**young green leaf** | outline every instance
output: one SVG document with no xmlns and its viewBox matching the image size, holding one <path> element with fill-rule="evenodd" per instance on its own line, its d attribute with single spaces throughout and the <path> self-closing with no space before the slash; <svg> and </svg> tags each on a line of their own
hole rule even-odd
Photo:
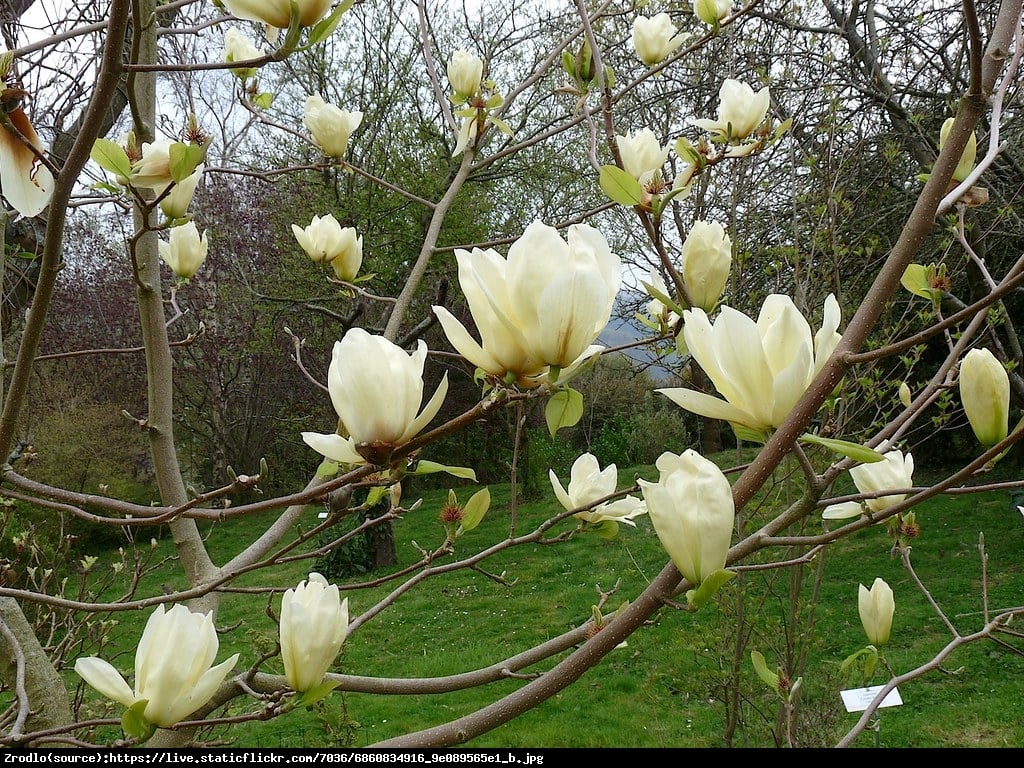
<svg viewBox="0 0 1024 768">
<path fill-rule="evenodd" d="M 708 575 L 696 589 L 690 590 L 686 593 L 688 604 L 694 610 L 699 609 L 709 602 L 714 595 L 721 587 L 735 576 L 735 572 L 724 569 L 720 569 Z"/>
<path fill-rule="evenodd" d="M 461 523 L 462 532 L 470 531 L 479 525 L 489 508 L 491 499 L 489 489 L 484 488 L 473 495 L 466 504 L 463 510 L 463 515 Z"/>
<path fill-rule="evenodd" d="M 600 168 L 599 184 L 606 195 L 613 201 L 622 205 L 631 207 L 642 203 L 643 191 L 638 181 L 625 171 L 613 165 L 605 165 Z"/>
<path fill-rule="evenodd" d="M 779 675 L 774 671 L 769 669 L 763 654 L 755 650 L 750 653 L 754 669 L 759 678 L 774 691 L 778 693 L 779 687 Z"/>
<path fill-rule="evenodd" d="M 416 464 L 415 469 L 409 474 L 418 475 L 422 475 L 443 472 L 465 479 L 476 480 L 475 471 L 471 468 L 449 466 L 434 462 L 425 460 L 419 460 Z"/>
<path fill-rule="evenodd" d="M 149 700 L 141 700 L 136 702 L 124 712 L 121 722 L 122 729 L 125 734 L 143 741 L 147 740 L 156 732 L 156 726 L 145 719 L 144 713 Z"/>
<path fill-rule="evenodd" d="M 332 34 L 337 27 L 343 14 L 354 4 L 354 0 L 343 0 L 335 9 L 331 14 L 327 16 L 315 25 L 311 30 L 308 36 L 307 48 L 324 40 Z"/>
<path fill-rule="evenodd" d="M 560 428 L 574 426 L 583 416 L 583 397 L 581 393 L 570 388 L 557 391 L 549 400 L 545 409 L 545 416 L 551 437 L 555 435 Z"/>
<path fill-rule="evenodd" d="M 338 463 L 325 459 L 324 459 L 317 468 L 316 475 L 317 479 L 327 479 L 333 477 L 338 473 L 339 467 Z"/>
<path fill-rule="evenodd" d="M 121 177 L 128 178 L 131 174 L 131 163 L 123 147 L 114 141 L 100 138 L 95 140 L 89 157 L 104 169 Z"/>
<path fill-rule="evenodd" d="M 810 434 L 804 434 L 799 438 L 799 442 L 820 445 L 841 455 L 862 463 L 874 463 L 883 461 L 885 457 L 869 447 L 843 440 L 822 437 Z"/>
</svg>

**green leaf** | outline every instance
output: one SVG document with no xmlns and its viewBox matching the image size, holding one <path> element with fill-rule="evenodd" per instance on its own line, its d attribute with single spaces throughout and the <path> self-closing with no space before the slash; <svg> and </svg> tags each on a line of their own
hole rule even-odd
<svg viewBox="0 0 1024 768">
<path fill-rule="evenodd" d="M 631 207 L 640 204 L 643 198 L 643 191 L 638 181 L 625 171 L 613 165 L 605 165 L 600 168 L 599 184 L 604 193 L 613 201 L 622 205 Z"/>
<path fill-rule="evenodd" d="M 505 121 L 493 116 L 488 116 L 486 121 L 496 126 L 501 132 L 510 137 L 513 137 L 513 132 L 510 126 Z"/>
<path fill-rule="evenodd" d="M 316 24 L 311 30 L 309 34 L 307 48 L 324 40 L 332 34 L 337 27 L 343 14 L 354 5 L 354 0 L 343 0 L 335 9 L 332 13 Z"/>
<path fill-rule="evenodd" d="M 434 462 L 425 460 L 419 460 L 416 465 L 415 470 L 409 474 L 416 475 L 422 475 L 443 472 L 465 479 L 476 480 L 475 470 L 471 468 L 449 466 Z"/>
<path fill-rule="evenodd" d="M 333 690 L 340 685 L 340 681 L 330 680 L 325 680 L 316 686 L 304 692 L 298 693 L 293 700 L 293 704 L 295 708 L 302 708 L 311 706 L 325 697 Z"/>
<path fill-rule="evenodd" d="M 484 488 L 473 495 L 465 505 L 463 511 L 463 515 L 461 526 L 463 532 L 470 531 L 479 525 L 489 508 L 491 500 L 490 493 L 488 488 Z"/>
<path fill-rule="evenodd" d="M 122 192 L 120 188 L 107 182 L 96 182 L 88 187 L 92 190 L 106 192 L 113 195 L 118 195 Z"/>
<path fill-rule="evenodd" d="M 932 301 L 937 301 L 941 299 L 941 292 L 931 287 L 930 282 L 930 277 L 934 272 L 934 265 L 928 266 L 917 264 L 909 264 L 905 270 L 900 281 L 902 286 L 913 294 Z"/>
<path fill-rule="evenodd" d="M 650 284 L 645 281 L 641 280 L 641 284 L 650 295 L 659 301 L 669 309 L 677 314 L 681 316 L 684 311 L 679 305 L 662 292 Z"/>
<path fill-rule="evenodd" d="M 571 77 L 576 78 L 575 67 L 575 57 L 567 49 L 563 49 L 561 56 L 561 63 L 564 71 Z"/>
<path fill-rule="evenodd" d="M 131 174 L 131 163 L 123 147 L 119 143 L 103 138 L 95 140 L 89 157 L 104 169 L 121 177 L 128 178 Z"/>
<path fill-rule="evenodd" d="M 256 95 L 252 100 L 253 105 L 260 109 L 269 109 L 272 105 L 275 94 L 267 92 L 263 92 Z"/>
<path fill-rule="evenodd" d="M 374 486 L 369 490 L 365 504 L 369 507 L 376 505 L 389 491 L 388 487 L 382 486 Z"/>
<path fill-rule="evenodd" d="M 613 69 L 609 65 L 605 65 L 604 70 L 606 84 L 606 88 L 610 90 L 614 89 L 616 81 L 615 75 Z"/>
<path fill-rule="evenodd" d="M 148 700 L 141 700 L 136 702 L 124 712 L 121 722 L 122 730 L 129 736 L 134 737 L 142 741 L 148 740 L 156 731 L 156 726 L 148 721 L 144 715 Z"/>
<path fill-rule="evenodd" d="M 776 140 L 782 136 L 785 133 L 790 130 L 792 126 L 794 121 L 792 117 L 790 117 L 779 125 L 776 129 L 774 136 Z"/>
<path fill-rule="evenodd" d="M 694 609 L 699 609 L 709 602 L 714 595 L 721 587 L 735 576 L 735 572 L 723 569 L 718 570 L 707 575 L 697 588 L 688 591 L 686 595 L 689 606 Z"/>
<path fill-rule="evenodd" d="M 316 473 L 316 477 L 319 479 L 325 479 L 333 477 L 338 473 L 339 468 L 339 464 L 328 459 L 324 459 L 318 467 Z"/>
<path fill-rule="evenodd" d="M 619 528 L 619 523 L 616 521 L 606 519 L 595 525 L 594 529 L 597 535 L 602 539 L 607 540 L 614 540 L 618 534 Z"/>
<path fill-rule="evenodd" d="M 732 428 L 737 438 L 744 441 L 753 443 L 762 444 L 767 441 L 767 435 L 763 432 L 754 429 L 745 425 L 730 422 Z M 680 338 L 683 336 L 680 333 Z"/>
<path fill-rule="evenodd" d="M 847 657 L 840 665 L 840 672 L 845 674 L 851 666 L 855 664 L 863 657 L 866 677 L 870 678 L 873 673 L 878 661 L 878 655 L 877 648 L 872 645 L 868 645 Z"/>
<path fill-rule="evenodd" d="M 884 456 L 871 448 L 855 443 L 843 440 L 822 437 L 810 434 L 804 434 L 799 438 L 799 442 L 820 445 L 834 452 L 862 463 L 874 463 L 884 461 Z"/>
<path fill-rule="evenodd" d="M 674 150 L 677 156 L 689 163 L 696 163 L 699 156 L 699 154 L 691 142 L 684 137 L 680 136 L 676 141 L 674 145 Z"/>
<path fill-rule="evenodd" d="M 176 183 L 180 183 L 194 172 L 198 164 L 204 159 L 206 152 L 206 145 L 188 144 L 176 142 L 170 145 L 169 154 L 169 167 L 172 178 Z"/>
<path fill-rule="evenodd" d="M 298 49 L 298 44 L 303 28 L 300 23 L 300 12 L 296 0 L 290 0 L 291 15 L 285 36 L 285 40 L 280 48 L 288 54 Z"/>
<path fill-rule="evenodd" d="M 764 656 L 758 651 L 755 650 L 751 652 L 751 659 L 755 671 L 759 678 L 774 691 L 778 693 L 779 687 L 779 675 L 774 671 L 769 669 L 766 663 Z"/>
<path fill-rule="evenodd" d="M 583 416 L 583 397 L 581 393 L 570 388 L 557 391 L 549 400 L 545 409 L 545 416 L 550 435 L 554 437 L 559 428 L 574 426 Z"/>
</svg>

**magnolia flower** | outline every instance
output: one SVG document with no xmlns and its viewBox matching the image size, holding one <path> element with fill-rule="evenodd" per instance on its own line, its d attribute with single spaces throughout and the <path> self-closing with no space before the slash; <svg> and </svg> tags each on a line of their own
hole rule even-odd
<svg viewBox="0 0 1024 768">
<path fill-rule="evenodd" d="M 303 441 L 330 460 L 346 463 L 380 462 L 386 460 L 393 448 L 406 442 L 421 431 L 440 409 L 448 388 L 447 373 L 427 404 L 419 411 L 423 395 L 423 368 L 427 353 L 426 343 L 419 341 L 415 353 L 409 354 L 384 337 L 371 335 L 361 328 L 352 328 L 334 347 L 328 374 L 328 391 L 341 424 L 349 437 L 302 432 Z"/>
<path fill-rule="evenodd" d="M 697 308 L 684 311 L 684 339 L 691 354 L 725 399 L 682 388 L 658 389 L 683 409 L 711 418 L 723 419 L 762 434 L 782 423 L 836 347 L 841 338 L 837 331 L 841 318 L 840 307 L 831 293 L 825 301 L 822 326 L 812 338 L 810 326 L 788 296 L 771 294 L 764 302 L 756 322 L 737 310 L 724 305 L 713 325 L 704 310 Z"/>
<path fill-rule="evenodd" d="M 731 0 L 695 0 L 694 7 L 694 13 L 700 20 L 709 25 L 713 26 L 723 19 L 730 13 L 732 6 Z"/>
<path fill-rule="evenodd" d="M 325 16 L 331 5 L 331 0 L 224 0 L 224 4 L 229 12 L 238 18 L 261 22 L 271 27 L 285 29 L 289 27 L 292 14 L 292 3 L 294 2 L 297 8 L 300 26 L 306 27 L 314 25 Z"/>
<path fill-rule="evenodd" d="M 479 132 L 479 121 L 477 115 L 473 114 L 464 118 L 458 133 L 455 147 L 451 157 L 455 157 L 462 153 L 476 142 Z"/>
<path fill-rule="evenodd" d="M 861 620 L 869 642 L 876 646 L 884 645 L 889 641 L 893 617 L 895 608 L 893 592 L 887 583 L 880 578 L 876 578 L 869 591 L 863 584 L 859 585 L 858 607 Z"/>
<path fill-rule="evenodd" d="M 1006 369 L 988 348 L 974 348 L 967 353 L 960 364 L 959 389 L 965 412 L 976 437 L 984 446 L 993 446 L 1008 435 L 1009 402 L 1009 379 Z"/>
<path fill-rule="evenodd" d="M 26 144 L 8 129 L 4 128 L 0 130 L 0 187 L 4 196 L 13 208 L 25 217 L 35 217 L 49 204 L 53 192 L 54 180 L 49 169 Z M 18 106 L 4 108 L 11 125 L 40 153 L 44 152 L 42 143 L 22 108 Z"/>
<path fill-rule="evenodd" d="M 263 52 L 252 43 L 247 36 L 236 28 L 232 26 L 224 35 L 223 58 L 228 62 L 243 61 L 257 59 L 263 56 Z M 246 80 L 256 74 L 256 68 L 234 68 L 229 70 L 232 74 L 242 80 Z"/>
<path fill-rule="evenodd" d="M 177 276 L 187 279 L 191 279 L 206 260 L 208 248 L 208 243 L 205 231 L 201 237 L 195 223 L 190 221 L 185 224 L 171 229 L 168 243 L 162 240 L 158 242 L 160 256 L 168 265 Z"/>
<path fill-rule="evenodd" d="M 173 181 L 170 168 L 170 147 L 175 142 L 165 139 L 161 139 L 151 143 L 142 143 L 142 157 L 132 165 L 131 184 L 138 188 L 149 188 L 155 192 L 165 190 Z"/>
<path fill-rule="evenodd" d="M 458 96 L 464 101 L 469 99 L 478 93 L 483 75 L 483 61 L 478 57 L 464 50 L 457 50 L 453 55 L 447 66 L 447 75 L 450 83 Z"/>
<path fill-rule="evenodd" d="M 348 625 L 348 600 L 341 600 L 337 585 L 330 584 L 320 573 L 309 573 L 308 581 L 302 581 L 296 587 L 285 592 L 282 603 L 280 622 L 280 645 L 286 680 L 294 691 L 305 692 L 317 686 L 333 663 L 347 635 Z"/>
<path fill-rule="evenodd" d="M 593 502 L 615 493 L 617 480 L 617 469 L 615 464 L 610 464 L 602 472 L 596 457 L 589 453 L 584 453 L 575 460 L 571 469 L 568 490 L 564 489 L 554 471 L 549 469 L 549 477 L 556 497 L 566 510 L 570 510 L 592 506 Z M 636 525 L 631 519 L 645 513 L 645 507 L 642 501 L 633 496 L 627 496 L 620 499 L 600 504 L 592 509 L 578 512 L 573 516 L 588 523 L 600 523 L 607 520 Z"/>
<path fill-rule="evenodd" d="M 651 520 L 662 545 L 680 573 L 695 585 L 717 570 L 724 568 L 734 525 L 735 509 L 729 481 L 716 465 L 692 449 L 680 455 L 663 452 L 656 464 L 661 473 L 658 482 L 639 481 Z"/>
<path fill-rule="evenodd" d="M 503 378 L 510 374 L 524 386 L 547 366 L 568 369 L 596 351 L 590 346 L 608 322 L 621 277 L 621 263 L 598 230 L 583 224 L 569 227 L 567 244 L 556 229 L 535 221 L 509 249 L 507 261 L 493 250 L 456 251 L 460 282 L 483 343 L 479 345 L 460 322 L 443 307 L 433 307 L 451 344 L 468 360 L 491 375 Z"/>
<path fill-rule="evenodd" d="M 357 274 L 362 261 L 362 238 L 358 236 L 356 230 L 350 227 L 342 228 L 332 214 L 328 214 L 323 217 L 314 216 L 309 226 L 304 229 L 293 223 L 292 231 L 299 244 L 315 263 L 330 263 L 339 279 L 348 282 L 354 279 Z"/>
<path fill-rule="evenodd" d="M 183 605 L 175 605 L 169 611 L 162 604 L 150 615 L 136 651 L 134 690 L 111 664 L 97 657 L 82 657 L 75 662 L 75 670 L 87 683 L 105 696 L 130 708 L 138 701 L 147 700 L 143 716 L 149 723 L 161 727 L 173 726 L 207 703 L 239 658 L 238 653 L 211 669 L 219 644 L 211 613 L 201 614 L 191 612 Z"/>
<path fill-rule="evenodd" d="M 173 185 L 168 193 L 160 202 L 160 207 L 166 217 L 173 219 L 185 217 L 199 182 L 203 174 L 205 166 L 201 163 L 192 174 L 181 181 Z M 155 191 L 158 197 L 167 189 L 165 187 Z"/>
<path fill-rule="evenodd" d="M 764 121 L 770 103 L 768 87 L 764 87 L 756 93 L 747 84 L 731 79 L 726 79 L 720 89 L 718 115 L 717 120 L 697 119 L 693 123 L 713 134 L 720 135 L 728 139 L 739 140 L 745 139 Z"/>
<path fill-rule="evenodd" d="M 973 171 L 976 159 L 977 143 L 976 134 L 972 131 L 967 144 L 955 170 L 952 177 L 953 181 L 958 183 L 964 180 Z M 955 120 L 954 118 L 947 118 L 941 128 L 939 146 L 940 152 L 946 142 Z"/>
<path fill-rule="evenodd" d="M 651 177 L 654 173 L 659 171 L 667 158 L 669 150 L 669 146 L 661 147 L 656 135 L 650 128 L 645 128 L 634 134 L 616 136 L 616 142 L 618 146 L 624 170 L 642 183 Z"/>
<path fill-rule="evenodd" d="M 695 221 L 681 248 L 682 274 L 685 287 L 694 305 L 708 312 L 712 311 L 721 296 L 729 277 L 731 264 L 731 240 L 721 225 L 715 222 Z"/>
<path fill-rule="evenodd" d="M 638 56 L 648 66 L 656 65 L 673 52 L 690 36 L 686 33 L 677 34 L 677 30 L 667 13 L 662 12 L 649 19 L 640 15 L 635 18 L 632 30 L 632 41 Z"/>
<path fill-rule="evenodd" d="M 850 469 L 850 474 L 859 492 L 863 494 L 872 494 L 891 489 L 908 488 L 913 486 L 914 459 L 909 452 L 905 455 L 899 450 L 893 450 L 884 454 L 884 460 L 880 462 L 861 464 Z M 860 516 L 864 510 L 861 502 L 845 502 L 826 507 L 823 513 L 823 519 L 843 519 Z M 875 498 L 865 499 L 864 503 L 871 512 L 880 512 L 903 501 L 907 494 L 894 494 Z"/>
<path fill-rule="evenodd" d="M 313 139 L 327 156 L 340 158 L 346 151 L 351 133 L 360 125 L 363 116 L 361 112 L 349 112 L 327 103 L 318 95 L 310 95 L 306 101 L 303 123 L 311 133 Z"/>
</svg>

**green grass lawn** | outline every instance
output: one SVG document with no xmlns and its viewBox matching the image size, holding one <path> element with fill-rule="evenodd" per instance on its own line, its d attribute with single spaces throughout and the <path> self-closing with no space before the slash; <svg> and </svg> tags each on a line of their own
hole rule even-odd
<svg viewBox="0 0 1024 768">
<path fill-rule="evenodd" d="M 770 746 L 777 709 L 775 696 L 753 675 L 749 650 L 760 650 L 773 668 L 784 657 L 787 636 L 807 655 L 796 733 L 799 746 L 832 745 L 858 718 L 843 710 L 838 690 L 862 684 L 839 676 L 839 663 L 866 643 L 857 612 L 857 586 L 882 576 L 895 590 L 896 610 L 893 635 L 884 655 L 898 674 L 925 663 L 952 638 L 898 559 L 890 557 L 891 541 L 881 526 L 834 545 L 825 554 L 816 610 L 808 604 L 819 561 L 802 567 L 797 624 L 791 609 L 792 570 L 744 574 L 747 595 L 741 604 L 736 579 L 697 614 L 665 609 L 575 685 L 516 720 L 470 742 L 471 747 L 724 747 L 725 688 L 738 625 L 750 636 L 743 653 L 734 746 Z M 449 675 L 486 666 L 585 622 L 601 590 L 619 589 L 608 605 L 615 606 L 639 593 L 667 562 L 649 522 L 641 517 L 635 530 L 623 525 L 616 540 L 605 541 L 590 532 L 557 544 L 520 546 L 486 560 L 485 570 L 505 575 L 506 585 L 467 569 L 421 583 L 347 639 L 337 669 L 350 674 L 406 678 Z M 878 740 L 886 747 L 1024 746 L 1024 646 L 1019 637 L 1003 636 L 1002 642 L 983 641 L 959 650 L 937 671 L 899 687 L 905 705 L 881 711 Z M 977 630 L 982 622 L 980 534 L 984 532 L 989 573 L 988 598 L 992 610 L 1024 603 L 1024 519 L 1010 508 L 1006 492 L 935 499 L 916 509 L 923 533 L 913 544 L 912 561 L 934 599 L 963 635 Z M 380 696 L 335 692 L 317 712 L 298 711 L 270 721 L 239 725 L 220 735 L 242 746 L 362 745 L 450 720 L 492 702 L 523 684 L 523 680 L 507 680 L 481 688 L 435 696 Z M 277 629 L 265 612 L 267 596 L 231 594 L 225 596 L 217 626 L 225 628 L 218 660 L 240 650 L 243 666 L 253 663 L 257 647 L 272 647 Z M 400 567 L 418 559 L 414 541 L 428 550 L 444 537 L 436 518 L 446 492 L 423 492 L 423 504 L 395 525 Z M 458 539 L 456 556 L 465 556 L 504 537 L 509 525 L 509 487 L 492 486 L 493 504 L 481 526 Z M 214 558 L 220 563 L 269 523 L 267 516 L 221 522 L 207 531 Z M 311 566 L 297 563 L 242 578 L 240 584 L 272 583 L 284 587 L 300 581 Z M 519 505 L 517 531 L 524 532 L 559 509 L 553 497 Z M 348 592 L 351 615 L 359 615 L 401 582 Z M 131 649 L 147 616 L 119 614 L 119 645 Z M 139 595 L 184 586 L 183 578 L 170 571 L 147 577 Z M 855 746 L 874 746 L 874 731 L 860 736 Z M 623 484 L 632 480 L 637 468 L 620 473 Z M 114 663 L 130 670 L 129 654 Z M 460 488 L 460 499 L 467 500 L 473 488 Z M 171 554 L 166 536 L 158 546 Z M 822 530 L 817 518 L 807 532 Z M 232 713 L 252 705 L 240 701 Z M 279 672 L 274 660 L 263 668 Z M 886 681 L 880 671 L 870 682 Z"/>
</svg>

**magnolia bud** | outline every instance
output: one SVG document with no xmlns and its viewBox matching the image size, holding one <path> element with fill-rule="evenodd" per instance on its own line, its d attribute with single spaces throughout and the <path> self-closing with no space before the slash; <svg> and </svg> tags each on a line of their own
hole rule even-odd
<svg viewBox="0 0 1024 768">
<path fill-rule="evenodd" d="M 952 177 L 953 181 L 960 182 L 967 178 L 973 169 L 975 164 L 977 147 L 977 143 L 976 134 L 972 131 L 967 144 Z M 947 118 L 944 122 L 940 132 L 940 136 L 939 147 L 941 151 L 947 139 L 955 120 L 954 118 Z"/>
<path fill-rule="evenodd" d="M 884 645 L 889 641 L 895 606 L 894 602 L 893 591 L 885 581 L 876 577 L 869 591 L 863 584 L 859 585 L 859 597 L 858 604 L 860 617 L 869 642 L 876 646 Z"/>
<path fill-rule="evenodd" d="M 969 351 L 961 362 L 959 378 L 960 393 L 966 415 L 979 442 L 986 446 L 992 446 L 1005 438 L 1008 432 L 1009 386 L 1008 374 L 1003 366 L 987 348 L 976 348 Z"/>
<path fill-rule="evenodd" d="M 731 266 L 731 240 L 720 223 L 715 222 L 695 221 L 682 246 L 682 274 L 685 286 L 694 305 L 710 312 L 714 309 L 727 283 Z"/>
</svg>

